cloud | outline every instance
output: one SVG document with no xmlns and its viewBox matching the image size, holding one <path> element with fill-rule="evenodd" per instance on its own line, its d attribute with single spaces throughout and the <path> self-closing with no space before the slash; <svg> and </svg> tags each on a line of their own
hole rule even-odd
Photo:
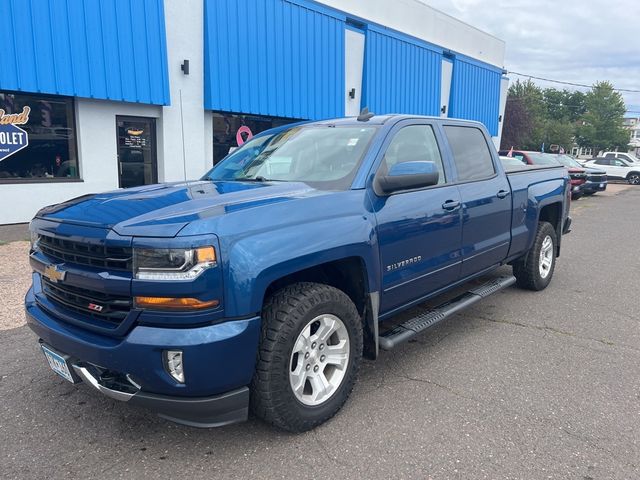
<svg viewBox="0 0 640 480">
<path fill-rule="evenodd" d="M 640 23 L 640 8 L 635 0 L 591 1 L 569 0 L 420 0 L 425 3 L 506 41 L 506 57 L 504 67 L 508 70 L 536 76 L 578 83 L 590 84 L 602 80 L 610 80 L 616 88 L 640 90 L 640 44 L 638 30 Z M 640 104 L 640 93 L 622 93 L 627 105 Z M 564 86 L 540 81 L 535 81 L 543 87 L 552 86 L 560 89 Z M 519 78 L 511 74 L 512 79 Z"/>
</svg>

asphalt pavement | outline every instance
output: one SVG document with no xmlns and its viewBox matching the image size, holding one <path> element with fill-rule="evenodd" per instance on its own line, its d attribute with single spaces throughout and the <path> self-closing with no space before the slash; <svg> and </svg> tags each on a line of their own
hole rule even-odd
<svg viewBox="0 0 640 480">
<path fill-rule="evenodd" d="M 364 361 L 358 384 L 343 410 L 332 421 L 306 434 L 294 435 L 277 431 L 254 419 L 246 423 L 218 429 L 204 430 L 175 425 L 144 411 L 107 399 L 83 386 L 75 387 L 51 373 L 31 331 L 25 326 L 0 332 L 0 478 L 297 478 L 354 478 L 629 479 L 640 478 L 640 338 L 638 230 L 640 226 L 640 186 L 620 193 L 578 200 L 572 207 L 573 232 L 565 237 L 552 284 L 543 292 L 535 293 L 509 288 L 391 352 L 384 352 L 376 362 Z"/>
</svg>

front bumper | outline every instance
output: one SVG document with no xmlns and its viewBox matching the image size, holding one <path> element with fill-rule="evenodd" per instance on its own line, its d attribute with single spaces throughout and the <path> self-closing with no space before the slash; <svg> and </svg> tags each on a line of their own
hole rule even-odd
<svg viewBox="0 0 640 480">
<path fill-rule="evenodd" d="M 588 182 L 584 184 L 583 188 L 583 192 L 586 193 L 593 193 L 598 192 L 605 191 L 607 187 L 607 182 Z"/>
<path fill-rule="evenodd" d="M 225 322 L 196 328 L 161 328 L 146 326 L 136 326 L 122 339 L 98 334 L 57 319 L 38 304 L 31 288 L 25 299 L 26 316 L 28 325 L 42 341 L 64 355 L 79 377 L 91 387 L 113 398 L 150 409 L 165 418 L 184 424 L 203 427 L 222 425 L 247 419 L 249 392 L 247 387 L 253 375 L 260 330 L 260 317 Z M 183 350 L 186 382 L 182 384 L 175 381 L 165 369 L 163 362 L 163 350 Z M 122 383 L 111 381 L 114 376 L 131 381 Z M 109 381 L 105 381 L 99 372 L 108 372 Z"/>
</svg>

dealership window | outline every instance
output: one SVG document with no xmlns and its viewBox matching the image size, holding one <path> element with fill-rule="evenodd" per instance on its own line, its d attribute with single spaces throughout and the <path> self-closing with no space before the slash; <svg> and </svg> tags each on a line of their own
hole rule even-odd
<svg viewBox="0 0 640 480">
<path fill-rule="evenodd" d="M 296 122 L 301 120 L 284 118 L 253 115 L 233 114 L 213 112 L 213 159 L 214 165 L 252 136 L 269 129 Z"/>
<path fill-rule="evenodd" d="M 74 103 L 72 98 L 5 92 L 0 92 L 0 183 L 41 182 L 77 181 L 80 177 L 78 165 L 74 116 Z"/>
</svg>

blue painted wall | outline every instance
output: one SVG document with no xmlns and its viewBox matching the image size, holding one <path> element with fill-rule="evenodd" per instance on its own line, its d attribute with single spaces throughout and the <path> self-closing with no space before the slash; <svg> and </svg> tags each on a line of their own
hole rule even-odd
<svg viewBox="0 0 640 480">
<path fill-rule="evenodd" d="M 0 0 L 0 17 L 3 21 L 0 30 L 0 89 L 166 105 L 170 103 L 167 66 L 166 39 L 163 0 Z"/>
<path fill-rule="evenodd" d="M 390 30 L 370 26 L 366 31 L 362 105 L 369 107 L 370 111 L 380 114 L 389 113 L 399 113 L 429 115 L 439 115 L 442 50 Z"/>
<path fill-rule="evenodd" d="M 205 0 L 205 109 L 304 119 L 318 119 L 342 116 L 344 112 L 344 17 L 334 11 L 309 2 L 278 0 Z"/>
<path fill-rule="evenodd" d="M 456 57 L 454 61 L 449 109 L 449 117 L 476 120 L 484 123 L 492 136 L 498 136 L 501 70 L 466 59 Z"/>
</svg>

